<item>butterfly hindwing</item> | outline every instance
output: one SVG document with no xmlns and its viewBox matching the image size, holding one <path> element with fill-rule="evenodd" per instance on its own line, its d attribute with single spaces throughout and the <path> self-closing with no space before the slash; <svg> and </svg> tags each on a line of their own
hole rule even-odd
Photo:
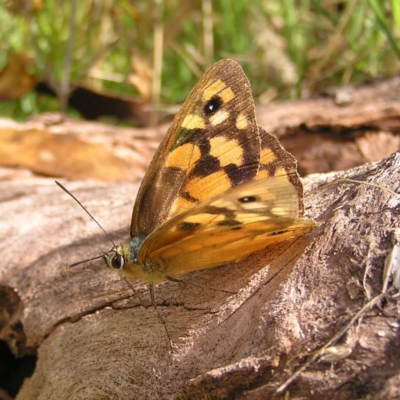
<svg viewBox="0 0 400 400">
<path fill-rule="evenodd" d="M 312 221 L 298 218 L 298 200 L 296 192 L 292 185 L 284 179 L 272 178 L 253 181 L 231 189 L 224 193 L 201 203 L 171 219 L 153 232 L 143 243 L 139 258 L 139 263 L 144 264 L 150 262 L 159 265 L 167 276 L 174 276 L 200 269 L 209 268 L 239 260 L 256 251 L 268 245 L 309 231 L 314 224 Z"/>
<path fill-rule="evenodd" d="M 259 171 L 255 179 L 264 179 L 270 177 L 275 177 L 284 179 L 290 182 L 296 191 L 298 198 L 299 216 L 303 215 L 304 208 L 303 203 L 303 187 L 297 171 L 297 161 L 289 152 L 284 149 L 277 138 L 265 131 L 262 127 L 258 127 L 261 146 Z"/>
</svg>

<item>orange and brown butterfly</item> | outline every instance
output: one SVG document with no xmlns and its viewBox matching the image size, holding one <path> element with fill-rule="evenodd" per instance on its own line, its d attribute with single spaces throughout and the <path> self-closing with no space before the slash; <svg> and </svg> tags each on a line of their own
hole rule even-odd
<svg viewBox="0 0 400 400">
<path fill-rule="evenodd" d="M 112 248 L 104 257 L 109 267 L 122 272 L 131 279 L 139 279 L 149 283 L 151 292 L 155 283 L 197 270 L 215 267 L 241 260 L 250 254 L 271 244 L 307 233 L 317 224 L 313 221 L 303 218 L 303 190 L 297 171 L 295 159 L 283 149 L 276 138 L 257 126 L 254 105 L 249 82 L 239 64 L 229 59 L 223 59 L 210 68 L 200 80 L 185 102 L 155 154 L 139 190 L 133 211 L 130 238 L 126 243 Z"/>
</svg>

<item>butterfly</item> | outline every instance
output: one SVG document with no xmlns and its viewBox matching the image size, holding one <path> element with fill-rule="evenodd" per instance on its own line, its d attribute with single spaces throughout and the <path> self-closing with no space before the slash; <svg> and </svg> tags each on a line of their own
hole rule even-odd
<svg viewBox="0 0 400 400">
<path fill-rule="evenodd" d="M 223 59 L 211 67 L 198 82 L 183 105 L 161 143 L 149 167 L 138 192 L 131 221 L 130 237 L 125 244 L 114 247 L 103 255 L 108 267 L 123 273 L 129 278 L 148 282 L 154 303 L 153 287 L 156 283 L 194 271 L 215 267 L 238 261 L 271 244 L 308 233 L 316 226 L 315 222 L 303 217 L 303 191 L 294 157 L 284 150 L 276 138 L 257 125 L 253 100 L 249 82 L 239 64 L 230 59 Z"/>
</svg>

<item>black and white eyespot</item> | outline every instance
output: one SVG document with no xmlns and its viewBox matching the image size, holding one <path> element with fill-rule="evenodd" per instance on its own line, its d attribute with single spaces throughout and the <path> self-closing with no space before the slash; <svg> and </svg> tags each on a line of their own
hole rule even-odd
<svg viewBox="0 0 400 400">
<path fill-rule="evenodd" d="M 237 200 L 241 203 L 252 203 L 257 201 L 257 198 L 254 196 L 247 196 L 240 198 Z"/>
<path fill-rule="evenodd" d="M 203 108 L 203 110 L 206 115 L 210 115 L 214 114 L 220 109 L 223 104 L 223 101 L 221 97 L 217 95 L 214 95 L 211 99 L 207 101 L 207 102 Z"/>
</svg>

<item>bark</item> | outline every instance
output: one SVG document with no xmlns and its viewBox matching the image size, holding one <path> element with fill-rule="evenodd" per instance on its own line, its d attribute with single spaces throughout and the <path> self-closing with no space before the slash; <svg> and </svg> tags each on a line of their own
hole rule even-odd
<svg viewBox="0 0 400 400">
<path fill-rule="evenodd" d="M 133 290 L 117 275 L 104 268 L 101 260 L 66 272 L 65 268 L 68 264 L 97 254 L 109 246 L 107 240 L 62 191 L 57 189 L 50 179 L 35 180 L 30 182 L 1 182 L 1 193 L 9 193 L 1 202 L 9 224 L 2 244 L 3 272 L 2 276 L 3 302 L 8 301 L 9 318 L 2 331 L 2 339 L 7 340 L 17 354 L 37 352 L 38 362 L 33 376 L 25 383 L 17 399 L 50 399 L 91 398 L 95 399 L 172 398 L 279 398 L 273 391 L 304 361 L 301 357 L 288 364 L 289 358 L 318 349 L 348 321 L 367 300 L 380 293 L 384 260 L 392 247 L 391 232 L 398 225 L 399 198 L 379 188 L 353 183 L 339 183 L 306 197 L 307 215 L 322 223 L 311 235 L 270 247 L 239 263 L 188 275 L 184 279 L 186 283 L 163 283 L 156 287 L 157 304 L 173 343 L 172 353 L 164 328 L 151 304 L 146 286 L 135 281 Z M 333 367 L 328 363 L 316 363 L 301 375 L 289 389 L 292 397 L 335 398 L 387 398 L 388 387 L 397 388 L 400 350 L 398 336 L 399 301 L 389 296 L 354 325 L 340 342 L 346 344 L 353 352 Z M 68 186 L 115 237 L 115 242 L 127 236 L 132 194 L 138 187 L 132 184 L 108 185 L 74 183 Z M 364 166 L 346 173 L 347 177 L 377 184 L 398 192 L 400 157 L 397 153 L 379 163 Z M 324 180 L 336 179 L 333 174 Z"/>
</svg>

